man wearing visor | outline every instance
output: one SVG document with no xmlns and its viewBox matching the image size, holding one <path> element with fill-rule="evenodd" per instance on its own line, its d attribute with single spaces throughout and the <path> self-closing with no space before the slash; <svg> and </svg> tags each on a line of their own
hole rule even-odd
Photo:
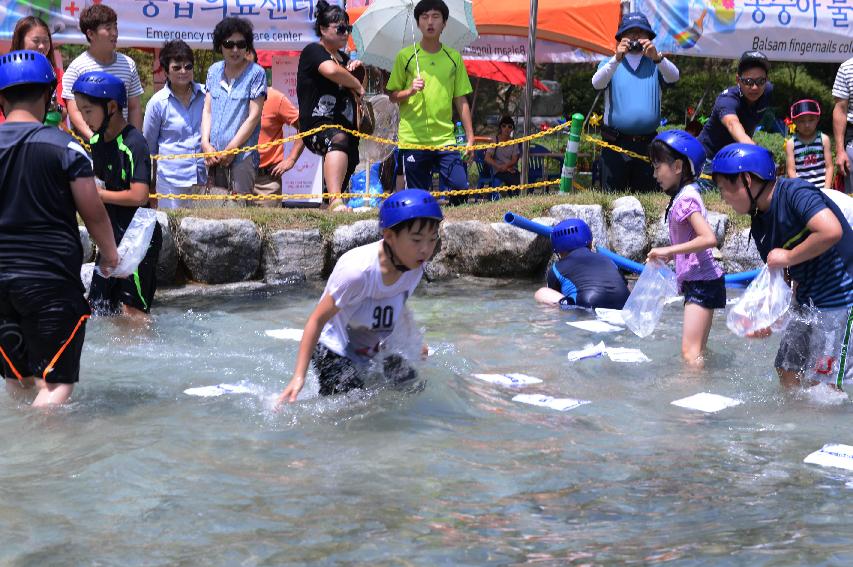
<svg viewBox="0 0 853 567">
<path fill-rule="evenodd" d="M 741 143 L 754 144 L 752 137 L 766 110 L 770 107 L 773 87 L 768 78 L 770 65 L 767 57 L 759 51 L 744 52 L 739 61 L 736 76 L 737 84 L 724 90 L 717 98 L 710 116 L 698 137 L 704 148 L 708 160 L 712 159 L 722 147 L 732 143 Z"/>
</svg>

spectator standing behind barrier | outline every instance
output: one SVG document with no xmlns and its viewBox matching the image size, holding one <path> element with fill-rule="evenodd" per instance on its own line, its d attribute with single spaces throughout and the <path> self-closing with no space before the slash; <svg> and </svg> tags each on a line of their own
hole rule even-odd
<svg viewBox="0 0 853 567">
<path fill-rule="evenodd" d="M 307 45 L 301 53 L 298 66 L 297 89 L 300 131 L 306 131 L 325 124 L 337 124 L 350 129 L 355 129 L 355 96 L 362 97 L 365 92 L 361 82 L 351 73 L 363 65 L 360 61 L 351 60 L 343 51 L 352 28 L 347 14 L 341 7 L 329 5 L 325 0 L 318 0 L 316 7 L 315 32 L 321 40 Z M 340 195 L 348 183 L 359 161 L 358 142 L 356 137 L 337 129 L 326 129 L 304 139 L 305 146 L 313 153 L 323 157 L 323 174 L 326 192 L 333 195 Z M 339 196 L 330 198 L 329 206 L 333 211 L 349 209 Z"/>
<path fill-rule="evenodd" d="M 518 145 L 496 147 L 487 149 L 484 156 L 484 160 L 492 169 L 495 177 L 506 185 L 516 185 L 520 183 L 520 175 L 517 168 L 517 164 L 520 157 L 520 151 Z M 513 119 L 508 116 L 503 116 L 500 121 L 496 138 L 496 142 L 505 142 L 511 139 L 515 125 Z M 519 190 L 506 192 L 508 196 L 515 196 L 519 195 Z"/>
<path fill-rule="evenodd" d="M 456 144 L 452 111 L 455 106 L 465 132 L 468 146 L 472 145 L 474 138 L 471 114 L 467 96 L 473 89 L 459 52 L 442 44 L 440 38 L 449 16 L 448 6 L 441 0 L 422 0 L 414 7 L 414 17 L 423 37 L 419 45 L 406 47 L 397 54 L 386 88 L 391 101 L 400 105 L 399 141 L 404 143 L 443 146 Z M 419 150 L 400 150 L 407 187 L 431 190 L 434 171 L 438 170 L 441 190 L 468 189 L 467 168 L 458 150 L 439 151 Z M 467 198 L 462 196 L 452 196 L 449 204 L 462 204 Z"/>
<path fill-rule="evenodd" d="M 52 93 L 51 100 L 45 119 L 45 124 L 57 125 L 57 121 L 61 122 L 66 116 L 66 110 L 61 97 L 62 70 L 55 66 L 54 53 L 51 33 L 47 25 L 41 18 L 34 16 L 27 16 L 17 22 L 13 33 L 10 51 L 31 50 L 40 53 L 46 57 L 53 68 L 58 80 L 57 90 Z M 2 122 L 2 111 L 0 111 L 0 122 Z"/>
<path fill-rule="evenodd" d="M 127 93 L 127 106 L 122 112 L 126 120 L 137 129 L 142 129 L 142 118 L 141 97 L 143 90 L 135 62 L 129 57 L 116 51 L 118 32 L 116 11 L 104 4 L 95 4 L 84 8 L 80 14 L 79 25 L 81 31 L 89 43 L 89 48 L 70 63 L 62 78 L 62 96 L 66 102 L 69 117 L 75 130 L 88 140 L 95 134 L 88 126 L 77 108 L 72 91 L 73 86 L 79 76 L 91 71 L 102 71 L 118 77 L 124 83 Z"/>
<path fill-rule="evenodd" d="M 844 192 L 848 194 L 853 193 L 853 58 L 847 60 L 840 66 L 836 76 L 832 91 L 835 102 L 833 113 L 833 130 L 836 153 L 836 164 L 839 174 L 844 176 Z"/>
<path fill-rule="evenodd" d="M 251 22 L 243 18 L 227 17 L 217 24 L 213 33 L 213 50 L 222 53 L 224 60 L 213 64 L 208 71 L 206 83 L 206 95 L 202 118 L 201 135 L 201 146 L 204 153 L 230 150 L 258 144 L 261 115 L 267 89 L 264 69 L 248 59 L 247 54 L 253 47 L 253 30 Z M 208 183 L 237 194 L 252 194 L 259 160 L 257 149 L 237 154 L 220 155 L 204 158 L 208 168 Z"/>
<path fill-rule="evenodd" d="M 717 98 L 711 113 L 698 138 L 705 150 L 707 160 L 711 160 L 723 146 L 733 143 L 741 143 L 754 144 L 752 137 L 763 115 L 770 106 L 772 98 L 773 86 L 768 79 L 770 64 L 768 58 L 759 51 L 748 51 L 743 53 L 739 61 L 736 76 L 737 84 L 724 90 Z M 704 173 L 710 173 L 710 162 L 706 161 Z"/>
<path fill-rule="evenodd" d="M 161 90 L 154 94 L 147 104 L 144 118 L 143 133 L 152 154 L 168 155 L 177 154 L 196 154 L 201 152 L 201 124 L 205 98 L 205 93 L 201 85 L 194 81 L 194 55 L 191 48 L 181 39 L 165 42 L 159 57 L 160 64 L 166 74 L 166 84 Z M 200 158 L 185 158 L 154 161 L 155 191 L 162 194 L 196 194 L 201 192 L 207 176 L 204 160 Z M 181 201 L 174 199 L 162 199 L 157 202 L 160 209 L 171 209 L 190 205 L 190 201 Z"/>
<path fill-rule="evenodd" d="M 592 85 L 597 90 L 604 90 L 605 107 L 602 134 L 604 141 L 644 156 L 648 155 L 649 145 L 657 133 L 661 117 L 662 88 L 677 82 L 681 75 L 674 64 L 658 52 L 652 41 L 656 35 L 643 13 L 633 12 L 624 15 L 616 34 L 617 45 L 615 55 L 610 59 L 601 63 L 592 78 Z M 602 183 L 606 191 L 622 191 L 629 189 L 640 191 L 652 191 L 657 186 L 652 174 L 652 168 L 647 161 L 630 157 L 618 151 L 604 148 L 601 155 Z"/>
<path fill-rule="evenodd" d="M 260 161 L 253 191 L 255 195 L 282 195 L 282 175 L 294 167 L 304 148 L 304 142 L 298 137 L 286 159 L 284 155 L 284 144 L 259 149 Z M 283 126 L 288 125 L 298 129 L 298 111 L 284 94 L 268 85 L 267 96 L 262 109 L 259 145 L 283 139 Z M 259 206 L 273 208 L 282 206 L 282 201 L 269 199 L 260 201 Z M 258 63 L 257 52 L 253 49 L 250 54 L 251 61 Z"/>
</svg>

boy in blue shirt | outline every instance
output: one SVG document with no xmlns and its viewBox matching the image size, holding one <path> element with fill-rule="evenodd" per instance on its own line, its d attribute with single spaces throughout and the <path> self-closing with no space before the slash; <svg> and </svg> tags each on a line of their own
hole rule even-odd
<svg viewBox="0 0 853 567">
<path fill-rule="evenodd" d="M 141 133 L 124 119 L 122 110 L 127 101 L 125 85 L 116 77 L 100 70 L 82 74 L 72 86 L 76 104 L 84 119 L 95 134 L 90 141 L 94 172 L 105 186 L 97 190 L 111 219 L 116 245 L 120 242 L 139 207 L 148 207 L 148 197 L 151 178 L 151 160 L 146 140 Z M 156 267 L 162 240 L 160 225 L 155 223 L 154 232 L 147 253 L 134 274 L 127 278 L 106 278 L 94 273 L 88 301 L 97 314 L 118 314 L 137 316 L 149 313 L 156 288 Z"/>
<path fill-rule="evenodd" d="M 769 151 L 757 145 L 737 143 L 723 147 L 712 162 L 713 181 L 719 186 L 722 198 L 740 214 L 748 214 L 752 217 L 751 232 L 761 257 L 769 267 L 787 269 L 790 279 L 796 284 L 792 318 L 785 329 L 775 363 L 782 384 L 788 386 L 801 384 L 828 383 L 840 389 L 845 381 L 853 377 L 847 354 L 853 328 L 853 232 L 844 216 L 832 200 L 813 185 L 801 179 L 775 178 L 776 166 Z M 757 337 L 769 336 L 770 330 L 766 330 L 753 335 Z"/>
<path fill-rule="evenodd" d="M 42 125 L 56 82 L 53 67 L 42 54 L 32 51 L 14 51 L 0 58 L 0 102 L 7 121 L 0 126 L 0 374 L 5 379 L 7 392 L 16 397 L 25 397 L 30 392 L 36 392 L 32 406 L 45 406 L 65 403 L 79 378 L 79 366 L 89 311 L 80 277 L 83 250 L 78 230 L 77 213 L 82 218 L 101 252 L 99 266 L 107 274 L 115 268 L 118 258 L 108 216 L 98 196 L 90 161 L 82 147 L 62 130 Z"/>
<path fill-rule="evenodd" d="M 549 267 L 547 274 L 547 287 L 540 288 L 534 296 L 537 302 L 565 307 L 577 305 L 586 308 L 601 308 L 622 309 L 629 295 L 627 285 L 618 268 L 611 259 L 592 251 L 592 234 L 588 225 L 582 219 L 568 219 L 561 222 L 554 227 L 551 238 L 554 253 L 558 255 L 558 260 Z"/>
</svg>

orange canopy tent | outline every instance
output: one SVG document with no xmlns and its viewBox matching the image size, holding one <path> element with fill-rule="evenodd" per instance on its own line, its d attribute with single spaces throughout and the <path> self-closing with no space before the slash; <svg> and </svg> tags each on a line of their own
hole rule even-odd
<svg viewBox="0 0 853 567">
<path fill-rule="evenodd" d="M 604 54 L 612 54 L 615 49 L 615 35 L 620 19 L 620 0 L 538 0 L 538 10 L 536 38 L 569 45 Z M 528 2 L 516 0 L 472 0 L 475 20 L 479 35 L 511 35 L 527 37 L 530 12 Z"/>
<path fill-rule="evenodd" d="M 576 47 L 603 54 L 613 54 L 615 47 L 615 35 L 620 19 L 620 0 L 538 0 L 537 38 Z M 530 13 L 528 3 L 523 0 L 472 0 L 474 17 L 479 35 L 509 35 L 527 37 Z M 366 9 L 366 6 L 349 8 L 350 23 L 354 23 Z"/>
</svg>

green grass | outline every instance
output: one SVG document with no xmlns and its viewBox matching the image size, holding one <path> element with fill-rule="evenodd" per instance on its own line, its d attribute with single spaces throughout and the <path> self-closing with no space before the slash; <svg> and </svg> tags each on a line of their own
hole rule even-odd
<svg viewBox="0 0 853 567">
<path fill-rule="evenodd" d="M 334 213 L 326 210 L 308 209 L 280 209 L 253 207 L 228 207 L 221 206 L 195 209 L 182 209 L 166 211 L 177 224 L 182 218 L 190 216 L 208 219 L 228 219 L 235 218 L 251 220 L 265 233 L 283 229 L 301 229 L 318 228 L 325 239 L 329 237 L 338 226 L 351 224 L 359 220 L 376 218 L 376 211 L 360 213 L 342 212 Z M 551 206 L 562 204 L 601 205 L 609 218 L 611 201 L 631 193 L 608 193 L 591 189 L 564 194 L 556 193 L 511 198 L 444 208 L 446 218 L 453 221 L 472 220 L 487 222 L 502 222 L 504 213 L 510 211 L 528 218 L 547 216 Z M 647 223 L 653 223 L 662 215 L 669 201 L 669 197 L 662 193 L 643 193 L 635 195 L 646 210 Z M 741 215 L 735 215 L 731 208 L 723 202 L 717 193 L 708 193 L 703 196 L 708 210 L 729 214 L 731 228 L 736 229 L 749 227 L 749 217 Z"/>
</svg>

